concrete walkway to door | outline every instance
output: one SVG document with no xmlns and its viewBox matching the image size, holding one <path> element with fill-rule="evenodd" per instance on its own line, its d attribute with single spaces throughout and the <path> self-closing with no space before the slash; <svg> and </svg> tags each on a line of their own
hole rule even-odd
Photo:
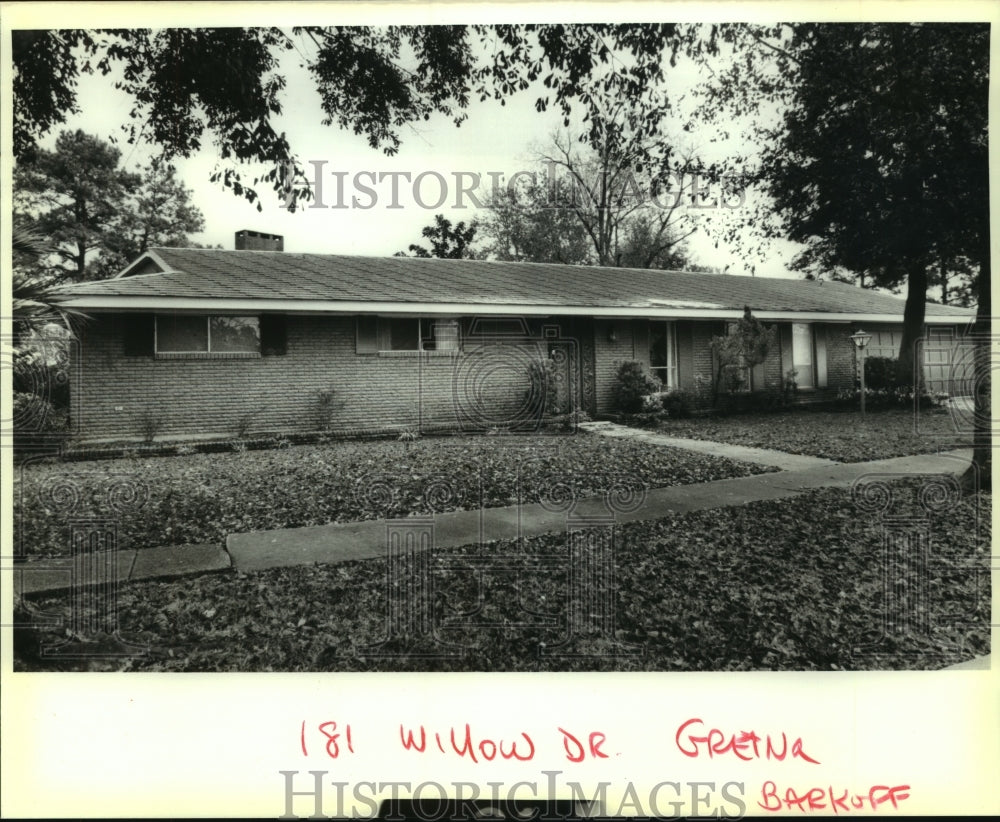
<svg viewBox="0 0 1000 822">
<path fill-rule="evenodd" d="M 784 471 L 793 471 L 837 464 L 834 460 L 784 452 L 770 449 L 729 444 L 712 441 L 677 437 L 602 421 L 581 423 L 579 427 L 586 431 L 604 436 L 637 440 L 660 446 L 666 446 L 778 468 Z"/>
</svg>

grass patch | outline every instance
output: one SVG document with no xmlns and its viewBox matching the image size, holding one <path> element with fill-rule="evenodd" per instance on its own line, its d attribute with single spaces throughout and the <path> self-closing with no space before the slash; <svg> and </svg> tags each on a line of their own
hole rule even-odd
<svg viewBox="0 0 1000 822">
<path fill-rule="evenodd" d="M 841 462 L 858 462 L 971 447 L 972 436 L 958 433 L 957 426 L 965 427 L 971 419 L 971 414 L 960 415 L 957 423 L 947 409 L 922 410 L 918 418 L 912 410 L 890 409 L 873 412 L 862 418 L 859 412 L 841 412 L 798 409 L 791 411 L 767 414 L 664 421 L 658 430 L 665 434 L 775 450 L 830 459 Z"/>
<path fill-rule="evenodd" d="M 595 495 L 622 481 L 649 488 L 691 484 L 770 471 L 765 467 L 648 444 L 585 435 L 470 436 L 312 445 L 238 453 L 112 460 L 90 463 L 25 464 L 15 491 L 15 523 L 23 554 L 52 557 L 68 553 L 68 523 L 78 518 L 110 518 L 115 521 L 122 549 L 193 543 L 221 544 L 230 533 L 315 525 L 536 502 L 568 487 L 579 497 Z"/>
<path fill-rule="evenodd" d="M 438 553 L 432 564 L 436 598 L 431 605 L 443 644 L 426 635 L 379 646 L 398 655 L 378 658 L 371 654 L 385 638 L 388 589 L 384 560 L 211 575 L 179 581 L 134 583 L 119 589 L 117 605 L 121 635 L 150 647 L 147 654 L 126 659 L 51 661 L 37 656 L 38 642 L 66 640 L 56 627 L 41 635 L 22 635 L 16 643 L 15 670 L 110 669 L 161 671 L 522 671 L 633 670 L 679 671 L 936 669 L 990 652 L 990 497 L 984 494 L 951 500 L 930 517 L 920 501 L 921 480 L 893 483 L 894 515 L 908 517 L 908 526 L 929 528 L 930 560 L 926 569 L 891 558 L 894 602 L 885 600 L 881 524 L 860 512 L 845 489 L 822 489 L 794 498 L 686 514 L 621 526 L 617 545 L 613 636 L 581 635 L 571 639 L 562 651 L 582 656 L 545 657 L 538 652 L 543 642 L 550 651 L 566 638 L 566 610 L 582 607 L 568 592 L 565 534 L 492 544 L 484 557 L 474 547 Z M 38 610 L 68 618 L 68 598 L 51 596 L 34 601 Z M 883 615 L 890 604 L 914 618 L 883 633 Z M 500 558 L 508 566 L 517 553 L 521 574 L 489 564 Z M 418 655 L 451 650 L 451 658 L 426 658 Z M 486 567 L 481 586 L 475 569 Z M 627 655 L 629 649 L 644 649 L 643 655 Z"/>
</svg>

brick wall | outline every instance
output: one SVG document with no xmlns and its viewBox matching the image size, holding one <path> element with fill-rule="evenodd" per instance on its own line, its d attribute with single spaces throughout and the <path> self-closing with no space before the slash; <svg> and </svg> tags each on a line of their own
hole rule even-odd
<svg viewBox="0 0 1000 822">
<path fill-rule="evenodd" d="M 161 419 L 159 436 L 234 435 L 244 418 L 252 418 L 250 433 L 316 430 L 319 425 L 316 407 L 319 391 L 333 389 L 335 406 L 329 427 L 337 430 L 450 425 L 472 429 L 508 425 L 527 416 L 528 364 L 531 358 L 545 356 L 547 346 L 533 343 L 505 345 L 466 340 L 461 355 L 403 352 L 358 355 L 355 349 L 355 317 L 288 317 L 286 355 L 246 359 L 161 359 L 124 356 L 121 324 L 111 315 L 97 315 L 83 331 L 80 360 L 81 388 L 71 396 L 73 414 L 81 440 L 141 439 L 145 414 Z M 648 324 L 641 320 L 593 320 L 594 373 L 597 414 L 612 413 L 611 390 L 617 362 L 635 359 L 648 367 Z M 711 321 L 681 321 L 676 324 L 679 386 L 696 394 L 696 406 L 711 406 L 710 384 L 696 381 L 696 375 L 712 378 L 711 337 L 721 331 L 721 323 Z M 850 388 L 854 381 L 853 327 L 848 324 L 826 324 L 828 388 L 798 392 L 797 401 L 804 403 L 833 399 L 840 388 Z M 780 343 L 763 366 L 765 387 L 778 390 L 790 365 Z M 575 336 L 589 336 L 590 321 L 575 322 Z"/>
<path fill-rule="evenodd" d="M 251 433 L 316 430 L 318 392 L 333 388 L 335 405 L 330 428 L 372 430 L 397 426 L 454 425 L 478 428 L 515 423 L 525 412 L 528 360 L 544 351 L 544 346 L 466 343 L 463 354 L 399 352 L 358 355 L 355 349 L 355 318 L 349 317 L 290 316 L 287 321 L 287 355 L 244 359 L 162 359 L 124 356 L 121 324 L 109 315 L 98 315 L 85 327 L 81 348 L 81 389 L 71 400 L 81 440 L 141 439 L 143 415 L 150 414 L 162 421 L 159 437 L 198 435 L 234 435 L 242 419 L 252 415 Z"/>
<path fill-rule="evenodd" d="M 692 392 L 696 398 L 695 407 L 704 409 L 710 407 L 712 402 L 713 359 L 710 344 L 712 337 L 723 333 L 724 327 L 721 322 L 714 321 L 710 322 L 696 322 L 692 324 L 692 368 L 687 375 L 682 367 L 680 378 L 682 387 Z M 704 379 L 697 380 L 697 375 Z"/>
<path fill-rule="evenodd" d="M 648 367 L 648 350 L 643 350 L 637 324 L 643 321 L 596 319 L 594 323 L 594 350 L 596 390 L 596 405 L 598 414 L 614 413 L 611 395 L 611 389 L 618 363 L 622 361 L 635 360 L 642 362 Z M 609 338 L 612 328 L 616 339 L 612 342 Z"/>
<path fill-rule="evenodd" d="M 835 397 L 838 390 L 853 388 L 856 370 L 855 365 L 855 347 L 850 337 L 856 330 L 854 326 L 847 324 L 826 324 L 828 386 L 827 393 Z"/>
</svg>

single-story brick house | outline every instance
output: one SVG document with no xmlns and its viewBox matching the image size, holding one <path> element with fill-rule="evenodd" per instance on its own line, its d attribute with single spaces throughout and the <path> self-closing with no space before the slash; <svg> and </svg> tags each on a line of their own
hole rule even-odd
<svg viewBox="0 0 1000 822">
<path fill-rule="evenodd" d="M 855 384 L 855 354 L 849 336 L 861 327 L 873 335 L 870 355 L 898 355 L 904 300 L 841 283 L 686 272 L 462 260 L 343 256 L 246 249 L 281 248 L 281 237 L 240 231 L 236 250 L 155 248 L 142 255 L 114 279 L 65 287 L 59 301 L 90 315 L 78 345 L 80 386 L 71 398 L 74 427 L 81 442 L 138 438 L 152 416 L 162 437 L 232 435 L 236 432 L 373 431 L 401 429 L 516 427 L 537 416 L 539 382 L 528 377 L 534 361 L 553 359 L 560 406 L 581 408 L 594 417 L 612 412 L 611 389 L 617 362 L 637 359 L 668 388 L 690 390 L 702 404 L 710 401 L 713 366 L 709 342 L 750 307 L 758 319 L 778 326 L 780 345 L 747 377 L 752 390 L 780 390 L 787 371 L 797 370 L 798 401 L 823 400 Z M 973 315 L 969 310 L 928 303 L 926 326 L 937 348 L 924 354 L 928 379 L 945 381 L 953 350 Z"/>
</svg>

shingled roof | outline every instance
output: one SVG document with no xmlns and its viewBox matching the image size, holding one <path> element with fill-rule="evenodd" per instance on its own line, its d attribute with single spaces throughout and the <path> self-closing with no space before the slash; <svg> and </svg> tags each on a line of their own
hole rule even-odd
<svg viewBox="0 0 1000 822">
<path fill-rule="evenodd" d="M 411 311 L 480 310 L 484 313 L 565 313 L 607 315 L 718 317 L 743 310 L 746 305 L 763 318 L 788 314 L 817 314 L 902 320 L 904 299 L 841 283 L 658 270 L 611 268 L 549 264 L 392 257 L 388 258 L 206 249 L 155 248 L 141 256 L 115 279 L 68 286 L 60 290 L 60 302 L 83 309 L 157 310 L 176 309 L 327 311 Z M 928 320 L 955 321 L 971 317 L 970 310 L 928 303 Z"/>
</svg>

